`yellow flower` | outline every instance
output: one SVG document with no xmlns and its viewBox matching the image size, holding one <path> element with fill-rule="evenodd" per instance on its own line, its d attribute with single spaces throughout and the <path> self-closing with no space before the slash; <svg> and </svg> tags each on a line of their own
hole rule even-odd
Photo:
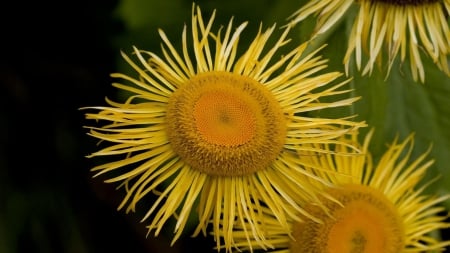
<svg viewBox="0 0 450 253">
<path fill-rule="evenodd" d="M 337 137 L 347 134 L 365 125 L 345 119 L 309 118 L 308 112 L 334 107 L 351 105 L 358 98 L 351 98 L 328 102 L 318 101 L 322 97 L 331 97 L 349 92 L 342 89 L 349 80 L 327 86 L 343 74 L 336 72 L 319 74 L 326 66 L 327 61 L 316 55 L 317 51 L 303 56 L 306 44 L 299 45 L 278 59 L 274 59 L 280 49 L 288 43 L 289 28 L 285 29 L 270 49 L 265 46 L 276 29 L 274 25 L 264 32 L 260 30 L 244 52 L 238 55 L 238 41 L 247 23 L 233 28 L 232 18 L 224 30 L 212 31 L 215 11 L 207 22 L 203 20 L 200 9 L 194 6 L 192 13 L 192 49 L 188 45 L 186 25 L 182 33 L 182 51 L 178 52 L 163 31 L 159 31 L 163 44 L 161 57 L 154 53 L 134 48 L 135 61 L 123 53 L 124 60 L 138 73 L 137 79 L 121 73 L 111 75 L 126 82 L 112 85 L 131 94 L 124 104 L 107 99 L 108 106 L 88 107 L 96 113 L 86 113 L 86 118 L 105 123 L 100 127 L 88 126 L 90 135 L 111 144 L 88 157 L 114 157 L 113 161 L 93 167 L 97 175 L 109 174 L 108 183 L 121 182 L 127 193 L 118 209 L 126 207 L 127 212 L 134 211 L 138 203 L 144 203 L 143 198 L 152 193 L 157 197 L 142 220 L 151 220 L 147 228 L 157 236 L 171 217 L 176 217 L 173 242 L 179 238 L 194 208 L 198 217 L 198 224 L 193 235 L 206 234 L 208 225 L 212 222 L 212 229 L 225 233 L 224 245 L 230 251 L 230 240 L 235 218 L 257 223 L 259 209 L 264 205 L 273 212 L 282 227 L 288 229 L 287 218 L 293 216 L 291 210 L 302 211 L 301 207 L 293 202 L 292 198 L 316 199 L 310 173 L 300 167 L 297 152 L 311 150 L 309 143 L 338 143 Z M 248 236 L 259 240 L 263 227 L 256 225 Z M 218 248 L 223 243 L 216 236 Z M 319 154 L 328 150 L 314 150 Z"/>
<path fill-rule="evenodd" d="M 424 68 L 420 55 L 423 50 L 437 65 L 445 74 L 450 75 L 447 56 L 450 52 L 450 32 L 448 20 L 450 13 L 450 0 L 319 0 L 311 0 L 292 16 L 292 24 L 297 23 L 314 13 L 319 15 L 315 33 L 320 34 L 330 29 L 351 7 L 353 3 L 358 4 L 359 12 L 354 21 L 349 40 L 348 48 L 344 60 L 347 74 L 351 56 L 354 52 L 358 70 L 362 69 L 362 51 L 369 55 L 362 73 L 364 75 L 372 72 L 375 61 L 384 66 L 381 59 L 383 46 L 387 48 L 388 56 L 387 74 L 389 74 L 392 64 L 399 53 L 402 63 L 408 54 L 410 61 L 410 66 L 414 80 L 424 82 L 425 77 Z"/>
<path fill-rule="evenodd" d="M 307 219 L 302 223 L 290 219 L 291 233 L 285 233 L 275 222 L 275 218 L 270 214 L 270 210 L 265 210 L 264 222 L 271 225 L 266 226 L 266 237 L 267 243 L 282 252 L 293 252 L 297 253 L 310 252 L 336 252 L 395 253 L 440 251 L 450 245 L 450 241 L 440 241 L 431 235 L 450 226 L 445 220 L 448 216 L 441 216 L 445 209 L 438 205 L 450 197 L 449 195 L 441 196 L 432 196 L 424 194 L 424 190 L 431 182 L 420 187 L 419 184 L 434 161 L 426 159 L 430 149 L 414 160 L 410 159 L 414 143 L 412 134 L 401 143 L 396 139 L 387 149 L 375 166 L 369 153 L 368 148 L 372 132 L 368 132 L 362 150 L 367 155 L 353 156 L 344 155 L 349 151 L 343 146 L 338 146 L 335 150 L 338 155 L 328 153 L 317 156 L 304 154 L 305 166 L 312 168 L 317 167 L 327 170 L 335 171 L 335 174 L 317 174 L 332 183 L 335 187 L 324 188 L 324 199 L 323 204 L 327 207 L 328 213 L 315 205 L 302 202 L 306 211 L 322 219 L 322 224 Z M 248 223 L 234 231 L 233 237 L 234 246 L 244 249 L 259 249 L 258 243 L 243 236 L 243 227 L 248 228 Z M 356 142 L 356 135 L 354 135 L 351 142 Z"/>
</svg>

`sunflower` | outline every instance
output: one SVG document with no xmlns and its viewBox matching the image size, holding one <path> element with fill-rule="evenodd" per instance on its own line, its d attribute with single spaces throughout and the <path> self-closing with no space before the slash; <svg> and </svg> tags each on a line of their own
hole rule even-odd
<svg viewBox="0 0 450 253">
<path fill-rule="evenodd" d="M 424 68 L 421 58 L 421 51 L 424 51 L 443 72 L 450 76 L 447 57 L 450 52 L 450 32 L 448 18 L 450 14 L 450 0 L 320 0 L 311 0 L 291 16 L 292 24 L 297 23 L 314 13 L 319 14 L 316 29 L 316 35 L 321 34 L 328 30 L 339 20 L 344 16 L 354 3 L 359 6 L 359 12 L 354 21 L 349 40 L 348 48 L 344 58 L 345 67 L 348 74 L 351 55 L 355 52 L 356 66 L 359 71 L 362 67 L 362 50 L 368 55 L 362 74 L 371 73 L 376 62 L 382 65 L 382 50 L 383 46 L 387 48 L 387 55 L 388 59 L 387 74 L 389 74 L 392 65 L 398 54 L 400 54 L 400 59 L 403 63 L 407 55 L 409 56 L 411 70 L 414 80 L 424 82 L 425 78 Z"/>
<path fill-rule="evenodd" d="M 271 48 L 267 48 L 266 44 L 276 30 L 274 25 L 263 32 L 261 28 L 242 55 L 237 53 L 240 35 L 248 23 L 244 23 L 234 28 L 232 18 L 224 30 L 212 31 L 215 10 L 207 22 L 203 20 L 200 8 L 194 5 L 192 11 L 192 49 L 188 45 L 186 25 L 181 35 L 182 51 L 178 52 L 163 31 L 158 31 L 162 40 L 162 58 L 155 53 L 134 48 L 133 54 L 136 60 L 122 52 L 123 59 L 137 72 L 137 78 L 121 73 L 116 73 L 111 76 L 122 81 L 112 85 L 131 94 L 123 103 L 106 99 L 108 106 L 96 106 L 84 108 L 95 112 L 87 112 L 85 117 L 104 124 L 100 126 L 87 126 L 89 134 L 108 145 L 87 157 L 112 157 L 112 161 L 94 167 L 95 176 L 108 175 L 107 183 L 117 183 L 125 189 L 126 194 L 118 209 L 134 212 L 138 203 L 142 203 L 145 196 L 154 196 L 154 200 L 141 221 L 149 221 L 148 232 L 157 236 L 171 217 L 175 219 L 173 244 L 181 235 L 194 210 L 198 218 L 193 236 L 207 233 L 208 224 L 212 224 L 213 230 L 226 235 L 223 242 L 228 251 L 235 217 L 256 224 L 249 236 L 260 241 L 263 228 L 256 221 L 263 206 L 273 212 L 282 227 L 288 228 L 287 217 L 295 218 L 294 211 L 305 213 L 292 199 L 299 198 L 313 201 L 318 198 L 315 194 L 316 185 L 310 182 L 314 175 L 299 166 L 297 152 L 311 150 L 309 143 L 340 143 L 336 138 L 358 130 L 365 122 L 353 122 L 350 118 L 336 119 L 310 117 L 307 113 L 327 108 L 350 105 L 359 98 L 338 99 L 332 102 L 320 102 L 321 97 L 333 97 L 350 92 L 344 88 L 349 80 L 328 85 L 344 74 L 337 72 L 317 73 L 326 68 L 327 61 L 316 55 L 317 51 L 303 56 L 307 43 L 297 46 L 279 59 L 273 60 L 281 48 L 288 43 L 289 28 L 283 29 Z M 222 241 L 216 236 L 217 247 L 221 246 Z M 312 150 L 318 154 L 329 150 Z"/>
<path fill-rule="evenodd" d="M 432 181 L 424 185 L 418 186 L 433 161 L 427 159 L 430 148 L 415 160 L 411 159 L 411 154 L 414 144 L 414 139 L 412 134 L 401 143 L 396 138 L 375 165 L 368 151 L 369 143 L 373 130 L 366 137 L 362 149 L 365 155 L 355 156 L 344 155 L 348 150 L 343 146 L 338 146 L 334 149 L 338 155 L 328 153 L 318 156 L 305 156 L 305 167 L 318 167 L 338 172 L 334 174 L 327 173 L 319 175 L 332 183 L 335 187 L 324 188 L 323 203 L 327 208 L 327 212 L 313 204 L 302 202 L 308 212 L 320 218 L 322 223 L 306 220 L 302 223 L 290 219 L 291 233 L 285 233 L 275 222 L 276 220 L 269 210 L 264 210 L 264 221 L 266 225 L 266 237 L 267 243 L 273 246 L 279 252 L 293 252 L 297 253 L 312 252 L 335 252 L 394 253 L 442 251 L 450 245 L 450 241 L 441 241 L 436 238 L 436 231 L 450 227 L 450 223 L 446 222 L 447 214 L 443 215 L 445 208 L 439 206 L 444 201 L 450 198 L 450 195 L 438 196 L 425 195 L 424 190 Z M 248 224 L 234 226 L 241 228 L 235 230 L 233 234 L 233 243 L 235 247 L 249 250 L 258 249 L 260 244 L 243 236 L 243 230 Z M 356 134 L 352 137 L 351 142 L 357 142 Z"/>
</svg>

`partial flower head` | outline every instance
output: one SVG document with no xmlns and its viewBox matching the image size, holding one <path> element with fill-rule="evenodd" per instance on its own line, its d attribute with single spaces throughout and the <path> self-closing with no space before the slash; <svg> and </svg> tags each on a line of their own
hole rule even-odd
<svg viewBox="0 0 450 253">
<path fill-rule="evenodd" d="M 96 112 L 85 113 L 87 118 L 104 124 L 100 126 L 88 126 L 90 135 L 108 145 L 88 157 L 112 157 L 113 161 L 93 167 L 96 176 L 109 175 L 108 183 L 121 183 L 127 194 L 119 207 L 133 212 L 137 206 L 148 195 L 156 196 L 156 201 L 151 204 L 142 221 L 149 220 L 148 231 L 158 235 L 171 217 L 176 218 L 173 243 L 179 238 L 194 209 L 198 218 L 198 224 L 193 234 L 206 233 L 210 223 L 217 233 L 225 235 L 223 242 L 228 251 L 231 247 L 230 241 L 235 219 L 246 220 L 256 225 L 246 235 L 256 240 L 262 240 L 263 225 L 257 221 L 263 206 L 274 214 L 280 226 L 288 229 L 287 219 L 296 217 L 295 212 L 307 214 L 291 199 L 298 198 L 317 202 L 315 179 L 311 173 L 300 166 L 298 151 L 312 151 L 309 143 L 339 143 L 338 137 L 351 133 L 365 124 L 347 119 L 309 118 L 308 113 L 316 110 L 350 105 L 359 98 L 352 98 L 321 103 L 320 98 L 329 97 L 349 92 L 344 88 L 348 80 L 331 85 L 343 74 L 336 72 L 319 74 L 326 66 L 326 61 L 314 52 L 303 56 L 306 44 L 299 45 L 278 59 L 274 59 L 280 49 L 288 43 L 289 28 L 282 31 L 271 46 L 266 45 L 274 32 L 279 31 L 273 26 L 264 31 L 260 30 L 244 52 L 238 55 L 239 38 L 248 23 L 234 27 L 232 18 L 226 27 L 213 32 L 213 24 L 215 13 L 205 22 L 199 7 L 194 6 L 192 15 L 191 44 L 188 43 L 188 30 L 185 25 L 182 35 L 182 50 L 178 52 L 163 31 L 159 31 L 162 41 L 162 55 L 134 48 L 134 60 L 124 53 L 124 58 L 137 74 L 137 78 L 119 72 L 111 76 L 122 81 L 112 85 L 131 94 L 124 103 L 107 100 L 108 105 L 85 108 Z M 217 246 L 221 247 L 222 240 L 216 235 Z M 326 153 L 330 151 L 317 149 L 313 153 Z"/>
<path fill-rule="evenodd" d="M 355 156 L 344 155 L 348 150 L 343 146 L 337 146 L 335 150 L 338 155 L 334 155 L 330 153 L 317 156 L 304 154 L 305 160 L 305 166 L 316 167 L 336 171 L 334 175 L 329 173 L 318 175 L 333 183 L 336 187 L 324 188 L 323 203 L 327 208 L 327 212 L 313 204 L 304 203 L 306 211 L 321 219 L 323 223 L 318 223 L 308 220 L 301 222 L 290 220 L 292 234 L 287 234 L 276 225 L 273 215 L 267 210 L 263 219 L 267 225 L 267 243 L 273 246 L 279 252 L 293 252 L 297 253 L 312 252 L 335 252 L 394 253 L 442 251 L 450 245 L 450 241 L 440 241 L 432 234 L 450 226 L 446 219 L 445 208 L 439 205 L 450 196 L 431 196 L 424 193 L 425 188 L 432 182 L 418 186 L 433 161 L 427 159 L 428 150 L 416 159 L 411 159 L 411 152 L 414 146 L 412 134 L 401 143 L 396 139 L 387 149 L 378 162 L 374 164 L 368 151 L 372 131 L 366 137 L 362 149 L 367 155 Z M 250 226 L 246 224 L 234 232 L 234 246 L 250 250 L 259 248 L 257 242 L 246 239 L 242 232 L 242 227 Z M 356 134 L 352 141 L 356 141 Z"/>
<path fill-rule="evenodd" d="M 315 34 L 321 34 L 328 30 L 340 19 L 345 15 L 352 5 L 358 5 L 359 12 L 355 18 L 348 43 L 348 48 L 344 60 L 348 74 L 351 55 L 355 55 L 357 69 L 362 71 L 362 75 L 372 72 L 375 63 L 386 67 L 388 75 L 395 59 L 399 56 L 402 63 L 408 55 L 413 78 L 424 83 L 425 77 L 424 67 L 421 58 L 424 51 L 443 72 L 449 75 L 448 56 L 450 52 L 450 30 L 449 26 L 450 0 L 318 0 L 311 0 L 297 11 L 292 17 L 292 24 L 298 23 L 313 13 L 318 14 L 318 20 Z M 382 60 L 383 48 L 387 48 L 387 64 Z M 363 54 L 368 56 L 363 69 Z"/>
</svg>

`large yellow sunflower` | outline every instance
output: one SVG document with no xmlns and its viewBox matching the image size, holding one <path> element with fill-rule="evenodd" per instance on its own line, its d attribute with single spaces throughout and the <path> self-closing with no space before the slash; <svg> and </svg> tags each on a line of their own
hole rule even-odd
<svg viewBox="0 0 450 253">
<path fill-rule="evenodd" d="M 135 48 L 133 53 L 135 60 L 123 53 L 124 60 L 138 73 L 136 78 L 120 73 L 111 76 L 125 82 L 112 85 L 131 94 L 124 103 L 107 100 L 108 106 L 98 106 L 86 108 L 96 112 L 85 113 L 87 118 L 103 124 L 99 127 L 88 126 L 90 135 L 108 144 L 88 157 L 113 157 L 112 161 L 97 166 L 92 169 L 98 175 L 109 174 L 108 183 L 120 182 L 127 193 L 118 209 L 126 207 L 126 211 L 134 211 L 138 203 L 143 203 L 144 197 L 152 193 L 156 200 L 149 204 L 149 209 L 142 221 L 149 220 L 148 231 L 158 235 L 171 216 L 176 218 L 173 242 L 179 238 L 193 210 L 198 214 L 198 223 L 194 235 L 207 232 L 208 224 L 212 223 L 212 229 L 226 235 L 223 244 L 230 251 L 230 240 L 235 218 L 252 222 L 258 219 L 263 206 L 271 210 L 282 227 L 288 228 L 287 219 L 295 217 L 294 212 L 305 212 L 291 199 L 298 198 L 314 201 L 318 198 L 315 193 L 316 185 L 310 182 L 313 175 L 301 168 L 297 155 L 299 151 L 329 152 L 328 150 L 312 149 L 309 143 L 338 143 L 337 137 L 348 134 L 364 124 L 346 119 L 315 118 L 308 116 L 308 112 L 352 104 L 357 98 L 342 99 L 331 102 L 321 102 L 320 97 L 330 97 L 349 92 L 344 88 L 348 80 L 335 84 L 329 85 L 343 74 L 336 72 L 319 74 L 326 66 L 326 61 L 314 53 L 303 55 L 306 44 L 299 45 L 276 60 L 274 59 L 280 49 L 288 43 L 289 28 L 283 30 L 272 46 L 267 49 L 266 44 L 276 30 L 274 25 L 264 31 L 260 30 L 244 52 L 238 55 L 238 41 L 247 23 L 234 27 L 231 19 L 228 25 L 214 33 L 212 29 L 215 13 L 205 23 L 199 7 L 194 6 L 192 13 L 192 45 L 188 45 L 187 27 L 182 32 L 182 51 L 178 52 L 162 30 L 158 31 L 163 41 L 162 56 Z M 257 221 L 248 236 L 260 240 L 263 228 Z M 217 235 L 217 247 L 222 243 Z"/>
<path fill-rule="evenodd" d="M 343 146 L 338 146 L 335 150 L 339 155 L 328 153 L 320 155 L 304 155 L 305 166 L 312 168 L 317 167 L 338 172 L 334 174 L 318 174 L 332 183 L 335 187 L 324 188 L 324 199 L 323 203 L 328 209 L 327 213 L 316 205 L 297 200 L 304 205 L 306 211 L 322 219 L 322 224 L 308 220 L 301 222 L 290 220 L 291 230 L 290 234 L 285 233 L 276 223 L 276 219 L 270 214 L 270 210 L 265 210 L 263 220 L 266 225 L 266 243 L 273 246 L 279 252 L 289 252 L 302 253 L 309 252 L 332 253 L 336 252 L 343 253 L 357 252 L 362 253 L 396 253 L 441 251 L 450 245 L 450 241 L 441 241 L 436 238 L 436 231 L 450 227 L 445 220 L 448 217 L 445 208 L 438 206 L 450 196 L 432 196 L 424 194 L 424 190 L 431 182 L 420 187 L 420 183 L 433 161 L 427 159 L 428 150 L 415 160 L 411 159 L 411 152 L 414 146 L 412 134 L 402 142 L 394 141 L 376 164 L 372 160 L 368 148 L 372 131 L 366 137 L 362 150 L 367 155 L 353 156 L 344 155 L 348 150 Z M 250 225 L 236 225 L 233 235 L 233 246 L 249 250 L 260 248 L 259 243 L 246 237 L 242 231 Z M 356 135 L 351 140 L 356 142 Z"/>
<path fill-rule="evenodd" d="M 358 6 L 359 12 L 354 21 L 349 40 L 348 48 L 344 58 L 347 74 L 351 56 L 355 53 L 356 65 L 359 71 L 362 67 L 363 49 L 368 56 L 367 61 L 362 71 L 362 75 L 372 72 L 375 62 L 385 66 L 381 59 L 383 46 L 387 48 L 387 73 L 389 74 L 392 64 L 399 53 L 401 62 L 409 55 L 410 66 L 414 80 L 420 79 L 424 83 L 425 75 L 421 56 L 422 50 L 431 58 L 442 71 L 449 75 L 448 58 L 450 51 L 450 31 L 449 26 L 450 0 L 311 0 L 297 11 L 292 17 L 292 24 L 297 23 L 314 13 L 319 15 L 316 30 L 316 34 L 324 33 L 346 14 L 353 4 Z"/>
</svg>

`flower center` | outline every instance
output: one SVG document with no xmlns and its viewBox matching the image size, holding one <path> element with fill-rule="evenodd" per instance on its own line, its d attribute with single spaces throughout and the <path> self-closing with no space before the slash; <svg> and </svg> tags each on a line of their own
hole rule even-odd
<svg viewBox="0 0 450 253">
<path fill-rule="evenodd" d="M 330 211 L 331 217 L 322 212 L 316 207 L 310 207 L 312 212 L 322 218 L 324 224 L 319 224 L 309 221 L 294 224 L 293 229 L 295 241 L 291 240 L 290 248 L 292 252 L 325 252 L 330 253 L 334 252 L 347 253 L 376 253 L 380 252 L 389 253 L 393 253 L 402 252 L 404 242 L 403 233 L 403 226 L 395 208 L 391 202 L 379 191 L 364 185 L 346 185 L 342 188 L 336 189 L 330 191 L 331 195 L 340 202 L 343 206 L 341 206 L 330 200 L 326 200 L 326 204 Z"/>
<path fill-rule="evenodd" d="M 211 175 L 226 176 L 240 176 L 250 174 L 267 167 L 276 159 L 283 147 L 286 136 L 286 120 L 278 102 L 270 91 L 260 83 L 248 77 L 226 72 L 209 72 L 196 75 L 173 93 L 169 100 L 166 117 L 168 139 L 174 150 L 188 165 L 197 170 Z"/>
<path fill-rule="evenodd" d="M 436 3 L 440 1 L 441 0 L 371 0 L 372 2 L 377 3 L 383 3 L 395 5 L 400 6 L 407 6 L 411 5 L 418 6 L 432 3 Z"/>
<path fill-rule="evenodd" d="M 240 99 L 238 94 L 233 94 L 229 91 L 213 91 L 209 92 L 205 92 L 198 100 L 194 108 L 194 117 L 196 124 L 198 130 L 206 141 L 212 144 L 220 145 L 228 147 L 242 145 L 250 141 L 253 137 L 255 133 L 256 121 L 251 107 L 246 103 Z"/>
</svg>

